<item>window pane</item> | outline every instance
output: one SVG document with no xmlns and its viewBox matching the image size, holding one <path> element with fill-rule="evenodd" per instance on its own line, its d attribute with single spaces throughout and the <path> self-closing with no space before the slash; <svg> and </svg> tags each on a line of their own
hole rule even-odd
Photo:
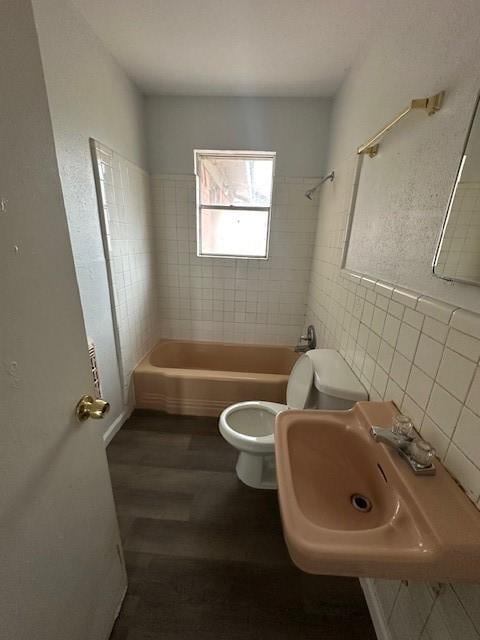
<svg viewBox="0 0 480 640">
<path fill-rule="evenodd" d="M 237 210 L 203 209 L 200 211 L 201 223 L 200 254 L 237 256 L 267 257 L 268 211 Z"/>
<path fill-rule="evenodd" d="M 198 160 L 198 167 L 200 198 L 200 205 L 211 205 L 262 206 L 269 207 L 271 203 L 273 164 L 272 158 L 249 158 L 208 155 L 199 155 Z"/>
</svg>

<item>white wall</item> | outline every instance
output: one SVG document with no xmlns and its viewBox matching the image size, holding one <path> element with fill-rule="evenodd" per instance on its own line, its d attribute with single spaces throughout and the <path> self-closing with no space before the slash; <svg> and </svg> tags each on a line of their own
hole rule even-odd
<svg viewBox="0 0 480 640">
<path fill-rule="evenodd" d="M 68 0 L 33 0 L 34 11 L 46 81 L 63 192 L 69 227 L 87 334 L 96 344 L 97 356 L 104 396 L 110 401 L 112 409 L 103 426 L 106 431 L 124 410 L 115 344 L 105 259 L 102 242 L 89 142 L 90 137 L 100 140 L 142 167 L 146 166 L 142 113 L 142 97 L 123 72 L 99 42 Z"/>
<path fill-rule="evenodd" d="M 440 458 L 478 506 L 480 498 L 480 460 L 478 435 L 480 431 L 480 316 L 462 308 L 480 310 L 480 288 L 444 282 L 431 276 L 431 262 L 480 82 L 478 25 L 480 6 L 476 0 L 430 0 L 420 3 L 409 0 L 392 5 L 386 24 L 378 30 L 350 72 L 334 103 L 332 136 L 328 164 L 336 171 L 336 180 L 322 190 L 306 320 L 316 324 L 320 345 L 339 349 L 374 398 L 392 400 L 414 419 L 423 436 L 434 443 Z M 384 617 L 395 640 L 471 640 L 480 638 L 480 586 L 452 585 L 401 584 L 396 581 L 376 580 L 375 585 Z M 352 235 L 352 249 L 371 278 L 346 275 L 340 268 L 358 147 L 413 98 L 444 89 L 448 90 L 444 108 L 432 118 L 414 113 L 386 137 L 375 160 L 365 158 L 360 201 L 361 232 L 368 228 L 376 243 L 369 244 L 362 234 Z"/>
<path fill-rule="evenodd" d="M 146 98 L 145 108 L 148 143 L 149 166 L 152 174 L 193 174 L 193 149 L 235 149 L 277 151 L 276 174 L 283 177 L 309 177 L 321 175 L 326 168 L 325 164 L 328 140 L 330 100 L 318 98 L 242 98 L 220 97 L 178 97 L 152 96 Z"/>
</svg>

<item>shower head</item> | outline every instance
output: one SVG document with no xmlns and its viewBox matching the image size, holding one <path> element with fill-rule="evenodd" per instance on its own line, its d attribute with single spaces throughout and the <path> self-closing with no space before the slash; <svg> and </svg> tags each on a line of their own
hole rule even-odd
<svg viewBox="0 0 480 640">
<path fill-rule="evenodd" d="M 315 186 L 310 189 L 306 191 L 304 195 L 310 200 L 312 200 L 312 196 L 315 192 L 324 182 L 328 180 L 333 181 L 335 176 L 335 174 L 333 170 L 331 173 L 326 176 L 323 177 Z"/>
</svg>

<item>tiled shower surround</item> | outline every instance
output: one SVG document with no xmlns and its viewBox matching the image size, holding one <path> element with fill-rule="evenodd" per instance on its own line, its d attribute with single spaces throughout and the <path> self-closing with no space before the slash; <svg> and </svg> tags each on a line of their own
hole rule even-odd
<svg viewBox="0 0 480 640">
<path fill-rule="evenodd" d="M 158 308 L 154 293 L 156 286 L 154 254 L 154 238 L 152 220 L 149 177 L 147 173 L 109 148 L 95 141 L 94 145 L 97 159 L 101 198 L 100 214 L 102 219 L 106 258 L 112 283 L 112 297 L 118 357 L 120 361 L 125 404 L 132 404 L 131 372 L 158 339 Z"/>
<path fill-rule="evenodd" d="M 272 210 L 269 260 L 228 259 L 197 257 L 196 247 L 195 178 L 191 175 L 161 175 L 152 177 L 153 208 L 157 247 L 159 299 L 162 337 L 234 342 L 295 344 L 303 328 L 307 293 L 319 200 L 308 200 L 303 193 L 316 183 L 317 179 L 275 177 Z"/>
<path fill-rule="evenodd" d="M 353 175 L 354 158 L 338 166 L 336 185 L 326 185 L 322 193 L 306 320 L 316 325 L 320 346 L 338 349 L 369 391 L 372 400 L 393 400 L 402 411 L 411 416 L 422 435 L 434 445 L 441 460 L 462 485 L 473 502 L 480 506 L 480 316 L 433 299 L 366 277 L 340 270 L 350 198 L 350 179 Z M 480 585 L 428 585 L 385 580 L 369 581 L 380 602 L 386 629 L 394 640 L 471 640 L 480 638 Z"/>
</svg>

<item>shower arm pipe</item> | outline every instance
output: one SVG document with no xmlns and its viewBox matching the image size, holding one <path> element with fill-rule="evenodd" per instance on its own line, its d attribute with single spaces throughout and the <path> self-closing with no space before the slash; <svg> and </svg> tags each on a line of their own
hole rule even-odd
<svg viewBox="0 0 480 640">
<path fill-rule="evenodd" d="M 321 178 L 319 182 L 313 187 L 307 191 L 305 192 L 305 196 L 309 199 L 311 199 L 312 194 L 325 182 L 328 180 L 333 181 L 335 177 L 335 172 L 331 171 L 329 174 Z"/>
<path fill-rule="evenodd" d="M 365 143 L 357 148 L 357 154 L 367 154 L 372 158 L 377 155 L 379 146 L 379 140 L 395 126 L 399 122 L 413 110 L 418 109 L 426 111 L 428 115 L 433 115 L 442 107 L 443 99 L 446 91 L 442 91 L 428 98 L 413 99 L 408 107 L 399 114 Z"/>
</svg>

